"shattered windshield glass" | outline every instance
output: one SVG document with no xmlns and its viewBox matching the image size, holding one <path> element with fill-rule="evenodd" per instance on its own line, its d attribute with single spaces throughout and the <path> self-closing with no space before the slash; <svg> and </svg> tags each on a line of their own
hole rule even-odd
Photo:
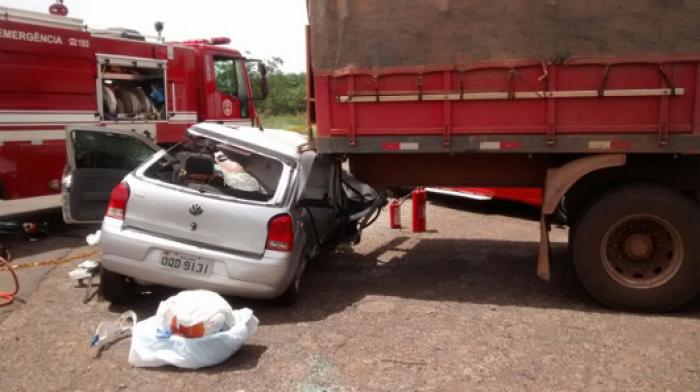
<svg viewBox="0 0 700 392">
<path fill-rule="evenodd" d="M 146 170 L 145 175 L 159 180 L 196 190 L 202 193 L 211 193 L 231 196 L 242 199 L 261 201 L 268 201 L 275 195 L 283 172 L 283 164 L 277 160 L 246 150 L 240 149 L 234 146 L 198 140 L 194 140 L 183 144 L 170 151 L 168 157 L 164 157 Z"/>
</svg>

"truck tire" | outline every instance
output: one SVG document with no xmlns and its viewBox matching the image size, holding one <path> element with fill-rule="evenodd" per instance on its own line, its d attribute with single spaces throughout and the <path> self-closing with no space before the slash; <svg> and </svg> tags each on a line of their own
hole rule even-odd
<svg viewBox="0 0 700 392">
<path fill-rule="evenodd" d="M 136 291 L 136 284 L 126 276 L 101 268 L 100 271 L 100 292 L 103 298 L 112 303 L 117 305 L 129 303 L 135 297 Z"/>
<path fill-rule="evenodd" d="M 575 267 L 580 280 L 591 295 L 604 304 L 615 309 L 645 312 L 665 312 L 680 307 L 700 292 L 700 209 L 689 199 L 677 192 L 661 186 L 640 184 L 627 186 L 611 192 L 594 202 L 578 219 L 573 234 L 572 250 Z"/>
</svg>

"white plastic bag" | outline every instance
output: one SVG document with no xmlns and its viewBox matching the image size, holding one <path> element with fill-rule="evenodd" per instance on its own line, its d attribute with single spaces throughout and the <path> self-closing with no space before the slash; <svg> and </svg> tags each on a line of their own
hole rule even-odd
<svg viewBox="0 0 700 392">
<path fill-rule="evenodd" d="M 155 316 L 137 323 L 132 330 L 132 341 L 128 360 L 131 365 L 138 367 L 155 367 L 169 365 L 192 369 L 210 366 L 223 362 L 236 352 L 257 329 L 258 321 L 250 309 L 232 310 L 229 304 L 216 293 L 200 290 L 184 291 L 161 303 Z M 190 338 L 174 334 L 171 328 L 173 317 L 177 318 L 177 329 L 184 327 L 185 332 L 190 327 L 197 324 L 204 324 L 204 337 Z"/>
<path fill-rule="evenodd" d="M 99 323 L 90 344 L 93 347 L 100 349 L 117 340 L 131 335 L 134 326 L 137 322 L 137 315 L 132 311 L 126 311 L 115 321 L 104 321 Z"/>
<path fill-rule="evenodd" d="M 90 234 L 86 236 L 86 242 L 91 246 L 99 245 L 100 240 L 101 236 L 101 230 L 98 230 L 94 233 Z"/>
<path fill-rule="evenodd" d="M 235 323 L 231 307 L 226 300 L 216 293 L 205 290 L 188 290 L 171 297 L 159 305 L 156 315 L 160 330 L 168 331 L 172 334 L 192 338 L 204 337 L 232 327 Z"/>
</svg>

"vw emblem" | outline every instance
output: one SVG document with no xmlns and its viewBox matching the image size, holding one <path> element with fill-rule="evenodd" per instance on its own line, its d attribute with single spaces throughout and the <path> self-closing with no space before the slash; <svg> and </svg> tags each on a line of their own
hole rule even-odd
<svg viewBox="0 0 700 392">
<path fill-rule="evenodd" d="M 197 216 L 202 214 L 203 212 L 203 208 L 198 204 L 193 204 L 189 209 L 190 214 L 194 215 L 192 216 Z"/>
</svg>

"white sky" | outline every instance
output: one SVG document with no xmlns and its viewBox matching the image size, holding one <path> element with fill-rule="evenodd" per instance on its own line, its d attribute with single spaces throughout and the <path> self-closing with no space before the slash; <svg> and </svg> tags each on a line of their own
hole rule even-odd
<svg viewBox="0 0 700 392">
<path fill-rule="evenodd" d="M 122 27 L 135 29 L 146 35 L 156 35 L 153 25 L 157 19 L 166 23 L 163 34 L 167 40 L 175 41 L 189 39 L 228 36 L 232 41 L 230 46 L 244 53 L 251 52 L 245 56 L 264 59 L 274 56 L 281 57 L 285 62 L 283 69 L 287 72 L 303 72 L 305 68 L 305 43 L 304 30 L 307 23 L 306 0 L 197 0 L 193 1 L 153 0 L 65 0 L 64 4 L 69 8 L 69 16 L 83 19 L 88 26 L 93 28 Z M 51 0 L 0 0 L 0 6 L 4 6 L 48 13 L 48 7 L 55 1 Z"/>
</svg>

